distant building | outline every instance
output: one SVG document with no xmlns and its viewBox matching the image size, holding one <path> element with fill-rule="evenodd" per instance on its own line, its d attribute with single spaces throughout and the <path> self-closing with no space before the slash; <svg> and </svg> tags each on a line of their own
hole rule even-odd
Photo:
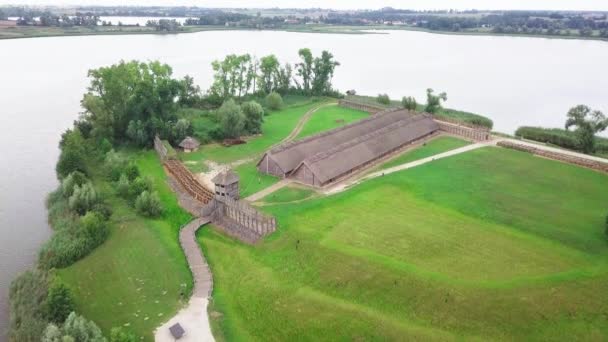
<svg viewBox="0 0 608 342">
<path fill-rule="evenodd" d="M 17 21 L 11 20 L 0 20 L 0 28 L 15 27 L 17 26 Z"/>
<path fill-rule="evenodd" d="M 194 138 L 188 136 L 178 145 L 182 148 L 184 152 L 188 153 L 196 151 L 200 146 L 200 142 Z"/>
<path fill-rule="evenodd" d="M 220 173 L 211 180 L 215 185 L 215 193 L 217 197 L 227 198 L 226 197 L 236 200 L 240 199 L 239 188 L 239 176 L 231 170 L 227 170 Z"/>
</svg>

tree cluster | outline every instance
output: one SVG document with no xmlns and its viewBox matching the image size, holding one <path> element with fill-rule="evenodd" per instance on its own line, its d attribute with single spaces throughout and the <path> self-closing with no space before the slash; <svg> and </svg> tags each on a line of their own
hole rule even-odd
<svg viewBox="0 0 608 342">
<path fill-rule="evenodd" d="M 182 26 L 177 20 L 173 19 L 161 19 L 159 20 L 149 20 L 146 22 L 146 26 L 149 27 L 153 27 L 156 31 L 165 32 L 175 32 L 183 30 Z"/>
<path fill-rule="evenodd" d="M 213 61 L 214 80 L 210 93 L 222 99 L 233 97 L 240 98 L 249 94 L 269 94 L 273 92 L 285 94 L 293 90 L 309 95 L 325 95 L 333 92 L 331 82 L 336 68 L 339 64 L 331 53 L 325 51 L 318 57 L 314 57 L 309 49 L 304 48 L 299 51 L 300 61 L 293 66 L 288 63 L 282 65 L 274 54 L 258 59 L 248 54 L 242 55 L 228 55 L 222 60 Z"/>
<path fill-rule="evenodd" d="M 579 150 L 588 154 L 596 152 L 596 139 L 595 134 L 604 131 L 608 126 L 608 120 L 602 112 L 598 110 L 592 110 L 587 106 L 583 105 L 579 105 L 570 109 L 567 114 L 567 120 L 565 124 L 566 131 L 571 127 L 575 127 L 575 134 Z"/>
<path fill-rule="evenodd" d="M 179 142 L 188 132 L 189 123 L 179 123 L 176 112 L 180 105 L 195 102 L 199 99 L 198 87 L 194 86 L 191 78 L 187 77 L 182 80 L 172 78 L 172 69 L 168 65 L 157 62 L 141 63 L 136 61 L 126 62 L 122 61 L 118 64 L 88 71 L 91 83 L 81 103 L 84 111 L 76 125 L 80 130 L 84 138 L 96 141 L 108 140 L 113 146 L 128 144 L 142 147 L 151 145 L 153 138 L 156 134 L 173 142 Z"/>
<path fill-rule="evenodd" d="M 227 99 L 215 113 L 217 122 L 219 123 L 225 138 L 237 138 L 246 133 L 253 134 L 257 134 L 261 133 L 261 126 L 263 122 L 264 111 L 261 105 L 254 101 L 249 101 L 239 105 L 232 99 Z"/>
</svg>

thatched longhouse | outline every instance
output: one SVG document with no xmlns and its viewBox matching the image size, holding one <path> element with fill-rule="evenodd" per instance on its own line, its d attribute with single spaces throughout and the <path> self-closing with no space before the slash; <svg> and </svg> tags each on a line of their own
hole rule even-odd
<svg viewBox="0 0 608 342">
<path fill-rule="evenodd" d="M 265 153 L 257 165 L 258 171 L 284 178 L 288 177 L 293 178 L 302 183 L 317 186 L 324 186 L 353 172 L 415 141 L 428 136 L 439 130 L 438 124 L 429 117 L 424 115 L 417 115 L 405 110 L 393 110 L 380 113 L 376 115 L 342 127 L 297 141 L 284 144 L 276 147 Z"/>
</svg>

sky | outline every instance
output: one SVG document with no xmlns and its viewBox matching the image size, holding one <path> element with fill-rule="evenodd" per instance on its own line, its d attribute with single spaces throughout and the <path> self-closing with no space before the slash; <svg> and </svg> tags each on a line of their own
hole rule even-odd
<svg viewBox="0 0 608 342">
<path fill-rule="evenodd" d="M 376 9 L 387 6 L 404 9 L 535 9 L 558 10 L 597 10 L 608 11 L 608 0 L 311 0 L 307 1 L 301 0 L 131 0 L 127 1 L 123 0 L 0 0 L 0 4 L 38 5 L 156 5 L 214 7 L 227 8 L 231 7 L 264 8 L 278 7 L 283 8 L 308 8 L 315 7 L 339 9 Z"/>
</svg>

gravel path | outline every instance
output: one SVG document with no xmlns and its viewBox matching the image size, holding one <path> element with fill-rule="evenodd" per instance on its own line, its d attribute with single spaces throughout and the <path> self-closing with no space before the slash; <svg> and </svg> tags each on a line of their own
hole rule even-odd
<svg viewBox="0 0 608 342">
<path fill-rule="evenodd" d="M 195 342 L 214 341 L 209 322 L 207 311 L 208 299 L 211 295 L 213 284 L 211 272 L 207 263 L 197 242 L 195 237 L 196 231 L 204 225 L 209 223 L 211 219 L 204 217 L 200 217 L 195 219 L 180 229 L 179 236 L 180 244 L 186 256 L 188 264 L 193 276 L 194 284 L 192 296 L 187 307 L 179 311 L 177 315 L 161 326 L 155 332 L 155 341 L 160 342 L 173 342 L 174 340 L 169 331 L 170 326 L 178 323 L 185 329 L 186 335 L 179 340 L 185 342 Z"/>
</svg>

